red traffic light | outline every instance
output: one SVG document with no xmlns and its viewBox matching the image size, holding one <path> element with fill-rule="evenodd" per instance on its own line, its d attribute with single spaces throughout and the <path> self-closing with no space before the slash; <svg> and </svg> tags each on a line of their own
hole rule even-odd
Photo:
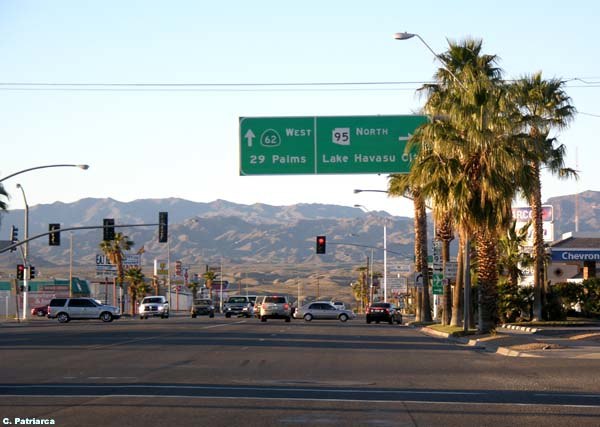
<svg viewBox="0 0 600 427">
<path fill-rule="evenodd" d="M 319 254 L 325 254 L 326 252 L 326 236 L 317 236 L 316 241 L 316 253 Z"/>
<path fill-rule="evenodd" d="M 20 280 L 24 280 L 24 276 L 25 266 L 22 264 L 18 264 L 17 267 L 17 279 Z"/>
</svg>

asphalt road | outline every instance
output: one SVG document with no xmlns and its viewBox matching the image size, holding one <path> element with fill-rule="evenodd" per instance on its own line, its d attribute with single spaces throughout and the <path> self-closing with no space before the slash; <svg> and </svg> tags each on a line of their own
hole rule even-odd
<svg viewBox="0 0 600 427">
<path fill-rule="evenodd" d="M 123 319 L 107 324 L 91 320 L 62 324 L 49 320 L 36 320 L 24 325 L 0 324 L 0 418 L 4 425 L 22 425 L 22 420 L 54 422 L 57 426 L 144 426 L 156 424 L 167 426 L 306 426 L 320 425 L 369 426 L 436 426 L 493 425 L 596 426 L 600 424 L 600 360 L 510 358 L 423 335 L 412 328 L 383 324 L 366 325 L 363 321 L 296 321 L 270 320 L 265 324 L 253 319 L 198 318 L 174 317 L 167 319 Z"/>
</svg>

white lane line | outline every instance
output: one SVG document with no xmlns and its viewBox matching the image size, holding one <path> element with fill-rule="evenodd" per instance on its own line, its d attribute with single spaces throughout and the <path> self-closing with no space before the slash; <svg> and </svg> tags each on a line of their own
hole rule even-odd
<svg viewBox="0 0 600 427">
<path fill-rule="evenodd" d="M 323 399 L 316 398 L 266 397 L 214 396 L 163 395 L 155 395 L 151 396 L 145 395 L 126 394 L 112 395 L 86 395 L 80 394 L 76 396 L 70 395 L 60 395 L 58 394 L 46 395 L 2 394 L 2 397 L 12 397 L 43 398 L 52 399 L 56 398 L 77 399 L 88 399 L 92 398 L 101 399 L 113 399 L 133 398 L 148 399 L 150 396 L 153 399 L 159 398 L 168 399 L 194 399 L 239 400 L 282 401 L 315 402 L 365 403 L 393 404 L 404 403 L 435 405 L 486 406 L 508 406 L 531 407 L 554 407 L 596 409 L 600 407 L 600 405 L 550 404 L 552 403 L 517 403 L 495 402 L 465 402 L 443 401 L 409 400 L 410 399 L 394 400 L 343 399 L 333 399 L 329 398 Z"/>
<path fill-rule="evenodd" d="M 246 320 L 240 320 L 242 321 L 238 321 L 230 323 L 219 324 L 207 326 L 206 326 L 201 329 L 207 329 L 220 327 L 224 326 L 228 326 L 238 324 L 246 323 Z"/>
<path fill-rule="evenodd" d="M 87 350 L 95 350 L 123 345 L 128 344 L 145 341 L 152 340 L 156 340 L 158 336 L 151 336 L 153 337 L 138 338 L 120 342 L 102 345 L 98 345 L 84 348 Z M 208 329 L 225 326 L 229 326 L 247 322 L 244 320 L 235 322 L 205 326 L 199 329 Z M 178 335 L 175 333 L 166 336 L 173 336 Z"/>
<path fill-rule="evenodd" d="M 266 391 L 289 392 L 325 392 L 348 393 L 387 394 L 410 394 L 433 395 L 465 395 L 469 396 L 484 395 L 487 393 L 475 392 L 432 391 L 400 390 L 381 390 L 359 389 L 342 389 L 308 388 L 276 387 L 251 387 L 229 386 L 220 387 L 208 386 L 186 385 L 168 385 L 120 384 L 113 385 L 107 384 L 97 384 L 93 385 L 85 384 L 68 384 L 62 385 L 40 384 L 38 385 L 9 385 L 10 388 L 28 389 L 51 388 L 85 388 L 89 389 L 114 388 L 119 389 L 126 388 L 130 389 L 141 388 L 146 390 L 155 389 L 172 389 L 195 390 L 234 391 Z"/>
</svg>

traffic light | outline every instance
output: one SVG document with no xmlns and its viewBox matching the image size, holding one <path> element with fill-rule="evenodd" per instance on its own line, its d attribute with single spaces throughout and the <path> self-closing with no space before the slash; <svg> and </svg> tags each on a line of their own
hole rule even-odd
<svg viewBox="0 0 600 427">
<path fill-rule="evenodd" d="M 36 274 L 35 267 L 30 265 L 29 268 L 29 279 L 31 280 L 35 278 Z"/>
<path fill-rule="evenodd" d="M 17 267 L 17 279 L 20 280 L 24 280 L 24 274 L 25 266 L 22 264 L 18 264 Z"/>
<path fill-rule="evenodd" d="M 114 226 L 115 222 L 113 218 L 105 219 L 107 218 L 103 219 L 103 240 L 106 241 L 111 241 L 115 239 L 115 231 Z"/>
<path fill-rule="evenodd" d="M 316 253 L 319 254 L 325 254 L 326 252 L 326 236 L 317 236 L 316 239 Z"/>
<path fill-rule="evenodd" d="M 164 243 L 168 241 L 168 212 L 159 212 L 159 235 L 158 240 L 160 243 Z"/>
<path fill-rule="evenodd" d="M 56 230 L 60 230 L 60 224 L 56 223 L 51 223 L 53 224 L 49 224 L 49 232 L 51 232 L 49 235 L 49 246 L 60 246 L 60 231 L 53 231 Z"/>
<path fill-rule="evenodd" d="M 18 228 L 12 224 L 10 234 L 10 239 L 11 245 L 17 243 L 18 241 Z M 16 248 L 13 248 L 9 251 L 13 252 L 16 251 Z"/>
</svg>

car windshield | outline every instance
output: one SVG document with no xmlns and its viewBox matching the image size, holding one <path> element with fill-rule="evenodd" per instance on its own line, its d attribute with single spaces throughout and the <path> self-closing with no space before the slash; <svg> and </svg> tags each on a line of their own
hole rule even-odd
<svg viewBox="0 0 600 427">
<path fill-rule="evenodd" d="M 196 305 L 210 305 L 210 301 L 208 300 L 195 300 L 194 303 Z"/>
<path fill-rule="evenodd" d="M 143 303 L 161 303 L 163 302 L 162 298 L 144 298 Z"/>
<path fill-rule="evenodd" d="M 230 303 L 243 303 L 247 302 L 247 301 L 246 297 L 230 297 L 228 301 Z"/>
</svg>

